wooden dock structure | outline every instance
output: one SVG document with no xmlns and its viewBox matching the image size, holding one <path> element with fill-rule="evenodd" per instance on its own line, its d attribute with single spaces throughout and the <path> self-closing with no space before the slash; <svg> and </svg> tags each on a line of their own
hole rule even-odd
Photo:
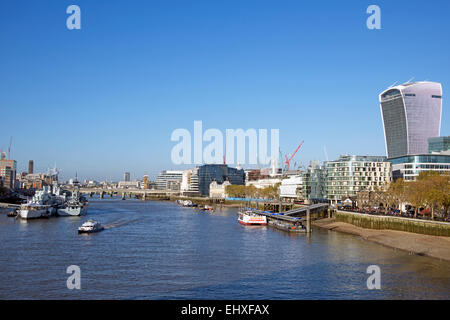
<svg viewBox="0 0 450 320">
<path fill-rule="evenodd" d="M 328 203 L 320 203 L 293 209 L 280 213 L 275 213 L 256 209 L 248 208 L 256 214 L 264 216 L 267 218 L 268 224 L 283 230 L 290 232 L 300 232 L 311 233 L 311 219 L 313 219 L 312 214 L 314 213 L 315 216 L 314 219 L 318 219 L 331 216 L 331 212 Z M 325 216 L 325 212 L 327 213 Z"/>
</svg>

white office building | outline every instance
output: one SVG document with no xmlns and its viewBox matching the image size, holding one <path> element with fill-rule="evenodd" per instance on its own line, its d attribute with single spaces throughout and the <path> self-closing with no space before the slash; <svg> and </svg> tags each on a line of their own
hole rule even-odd
<svg viewBox="0 0 450 320">
<path fill-rule="evenodd" d="M 182 179 L 183 171 L 175 170 L 164 170 L 157 176 L 156 183 L 157 189 L 162 190 L 174 190 L 178 189 L 179 190 Z"/>
</svg>

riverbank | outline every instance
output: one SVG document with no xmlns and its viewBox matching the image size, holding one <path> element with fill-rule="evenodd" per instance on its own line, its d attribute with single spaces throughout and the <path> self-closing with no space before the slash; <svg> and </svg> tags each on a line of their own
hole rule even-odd
<svg viewBox="0 0 450 320">
<path fill-rule="evenodd" d="M 342 232 L 359 236 L 365 240 L 377 243 L 388 247 L 405 251 L 418 255 L 431 257 L 443 260 L 450 261 L 450 237 L 428 235 L 392 230 L 381 230 L 361 228 L 345 222 L 339 222 L 334 218 L 312 221 L 312 225 L 318 227 L 330 230 Z"/>
</svg>

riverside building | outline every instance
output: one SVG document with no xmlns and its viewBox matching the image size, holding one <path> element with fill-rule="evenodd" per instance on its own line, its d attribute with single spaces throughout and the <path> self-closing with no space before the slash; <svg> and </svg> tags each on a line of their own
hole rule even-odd
<svg viewBox="0 0 450 320">
<path fill-rule="evenodd" d="M 181 194 L 185 196 L 196 196 L 200 195 L 199 190 L 199 186 L 198 167 L 190 169 L 184 170 L 182 174 L 182 178 L 180 188 Z"/>
<path fill-rule="evenodd" d="M 156 181 L 156 185 L 157 189 L 162 190 L 175 190 L 175 191 L 180 189 L 180 185 L 182 178 L 183 171 L 175 170 L 163 170 L 157 177 Z"/>
<path fill-rule="evenodd" d="M 225 164 L 206 164 L 198 167 L 198 179 L 199 193 L 203 196 L 209 196 L 210 190 L 210 186 L 211 182 L 216 181 L 219 185 L 226 181 L 230 181 L 230 184 L 237 185 L 245 185 L 245 173 L 243 169 L 237 168 L 233 168 L 229 167 Z"/>
<path fill-rule="evenodd" d="M 285 201 L 292 201 L 299 200 L 303 199 L 303 187 L 304 183 L 302 175 L 293 175 L 286 178 L 281 181 L 280 190 L 280 198 Z"/>
<path fill-rule="evenodd" d="M 391 181 L 391 163 L 386 160 L 386 157 L 378 156 L 368 156 L 346 155 L 341 155 L 338 160 L 326 162 L 327 186 L 327 198 L 334 204 L 339 202 L 348 198 L 356 198 L 357 193 L 361 191 L 374 191 L 376 187 L 380 187 Z"/>
<path fill-rule="evenodd" d="M 392 174 L 394 181 L 400 178 L 404 179 L 406 181 L 412 181 L 416 180 L 420 173 L 426 171 L 434 171 L 440 174 L 450 174 L 450 153 L 444 153 L 438 154 L 434 153 L 430 154 L 422 154 L 402 156 L 388 159 L 388 160 L 392 165 Z"/>
<path fill-rule="evenodd" d="M 327 196 L 327 172 L 325 163 L 322 165 L 316 160 L 310 162 L 310 164 L 307 169 L 303 174 L 303 185 L 304 183 L 303 191 L 303 195 L 305 202 L 310 203 L 322 203 L 328 201 Z"/>
</svg>

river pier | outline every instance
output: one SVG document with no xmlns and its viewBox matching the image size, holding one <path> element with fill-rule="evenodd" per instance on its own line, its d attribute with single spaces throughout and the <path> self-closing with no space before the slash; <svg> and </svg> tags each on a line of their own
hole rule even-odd
<svg viewBox="0 0 450 320">
<path fill-rule="evenodd" d="M 280 213 L 275 213 L 256 209 L 252 209 L 253 213 L 263 216 L 267 218 L 268 225 L 285 231 L 299 233 L 311 233 L 311 220 L 321 219 L 331 215 L 331 211 L 329 208 L 329 204 L 319 203 L 290 210 Z"/>
</svg>

